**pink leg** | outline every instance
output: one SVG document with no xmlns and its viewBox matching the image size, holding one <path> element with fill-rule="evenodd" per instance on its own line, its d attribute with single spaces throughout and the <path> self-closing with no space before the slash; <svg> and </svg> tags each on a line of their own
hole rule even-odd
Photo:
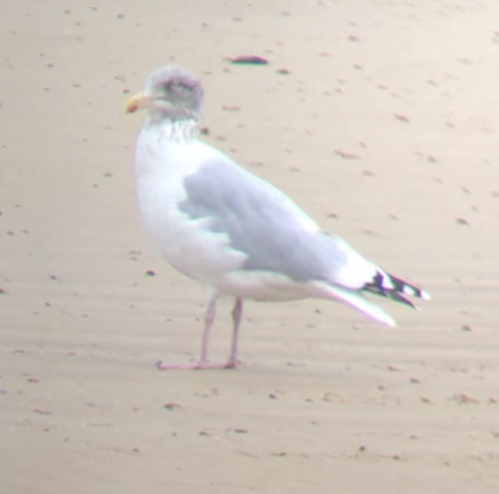
<svg viewBox="0 0 499 494">
<path fill-rule="evenodd" d="M 242 313 L 242 301 L 238 298 L 232 313 L 234 324 L 233 339 L 230 360 L 225 363 L 211 363 L 208 359 L 208 349 L 211 329 L 216 315 L 216 310 L 217 296 L 214 296 L 209 302 L 208 306 L 205 313 L 205 323 L 202 341 L 201 355 L 199 362 L 195 363 L 175 364 L 165 363 L 161 361 L 156 364 L 159 370 L 178 369 L 215 369 L 232 368 L 236 367 L 237 341 L 237 335 Z"/>
<path fill-rule="evenodd" d="M 205 313 L 205 323 L 203 335 L 202 340 L 202 346 L 200 359 L 199 364 L 208 364 L 208 350 L 211 330 L 216 314 L 216 309 L 217 297 L 213 296 L 209 303 Z"/>
<path fill-rule="evenodd" d="M 229 360 L 227 364 L 227 368 L 235 368 L 237 365 L 237 357 L 238 343 L 239 329 L 241 321 L 243 310 L 243 303 L 241 298 L 237 298 L 232 312 L 233 326 L 233 334 L 231 347 L 231 351 Z"/>
</svg>

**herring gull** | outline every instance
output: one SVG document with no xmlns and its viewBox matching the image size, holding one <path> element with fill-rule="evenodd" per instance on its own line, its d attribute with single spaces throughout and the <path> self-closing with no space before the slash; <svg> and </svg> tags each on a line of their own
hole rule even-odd
<svg viewBox="0 0 499 494">
<path fill-rule="evenodd" d="M 157 245 L 166 261 L 179 271 L 208 288 L 209 297 L 204 319 L 204 329 L 200 359 L 193 363 L 157 363 L 160 369 L 236 368 L 238 339 L 244 299 L 264 301 L 282 301 L 309 298 L 321 298 L 347 303 L 383 325 L 395 326 L 392 316 L 362 296 L 362 292 L 370 292 L 416 308 L 408 296 L 429 299 L 429 295 L 418 287 L 388 273 L 359 254 L 342 238 L 324 231 L 290 199 L 275 187 L 241 167 L 228 156 L 198 139 L 202 107 L 203 91 L 198 79 L 181 67 L 169 65 L 157 68 L 147 78 L 144 91 L 130 98 L 126 105 L 126 111 L 132 113 L 140 109 L 146 110 L 146 118 L 136 143 L 135 167 L 139 212 L 146 230 Z M 217 299 L 223 296 L 232 296 L 236 302 L 232 311 L 233 331 L 229 360 L 225 362 L 212 362 L 207 358 L 210 333 L 215 317 Z"/>
</svg>

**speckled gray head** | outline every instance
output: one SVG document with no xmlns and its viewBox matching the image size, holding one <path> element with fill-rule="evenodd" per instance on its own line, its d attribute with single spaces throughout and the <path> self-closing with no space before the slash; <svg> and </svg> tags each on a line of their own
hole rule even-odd
<svg viewBox="0 0 499 494">
<path fill-rule="evenodd" d="M 201 117 L 203 98 L 203 91 L 200 81 L 188 71 L 181 67 L 173 65 L 157 67 L 147 77 L 144 91 L 130 98 L 126 105 L 126 111 L 132 113 L 140 109 L 147 109 L 150 117 L 154 122 L 166 120 L 174 121 L 191 120 L 199 121 Z"/>
</svg>

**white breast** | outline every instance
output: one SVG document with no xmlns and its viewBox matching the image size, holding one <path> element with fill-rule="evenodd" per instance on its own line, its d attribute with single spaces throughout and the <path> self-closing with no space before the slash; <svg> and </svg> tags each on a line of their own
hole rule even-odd
<svg viewBox="0 0 499 494">
<path fill-rule="evenodd" d="M 215 285 L 224 274 L 240 267 L 246 259 L 246 255 L 229 247 L 229 240 L 225 234 L 210 232 L 207 228 L 209 219 L 192 219 L 180 210 L 180 205 L 186 198 L 184 183 L 185 177 L 196 172 L 203 162 L 217 157 L 218 151 L 199 141 L 177 142 L 166 139 L 164 133 L 153 132 L 151 128 L 146 128 L 141 133 L 137 144 L 136 161 L 136 176 L 139 210 L 144 227 L 167 261 L 177 269 L 190 277 L 208 285 Z"/>
</svg>

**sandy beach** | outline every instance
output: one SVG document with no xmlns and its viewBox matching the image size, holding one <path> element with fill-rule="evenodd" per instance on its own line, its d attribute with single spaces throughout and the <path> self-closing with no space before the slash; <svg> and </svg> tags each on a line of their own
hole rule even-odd
<svg viewBox="0 0 499 494">
<path fill-rule="evenodd" d="M 0 6 L 0 487 L 2 494 L 126 494 L 171 492 L 177 494 L 302 493 L 495 494 L 499 491 L 499 342 L 497 296 L 499 292 L 499 162 L 499 3 L 490 0 L 405 2 L 397 0 L 265 1 L 120 1 L 4 0 Z M 417 312 L 381 299 L 380 304 L 398 320 L 398 328 L 383 328 L 348 307 L 331 302 L 311 300 L 281 304 L 246 303 L 241 338 L 241 368 L 222 371 L 158 371 L 156 360 L 192 360 L 198 357 L 205 300 L 203 289 L 169 267 L 150 244 L 139 223 L 134 194 L 133 151 L 142 116 L 123 113 L 126 99 L 141 88 L 150 69 L 174 61 L 196 72 L 205 87 L 204 139 L 284 191 L 327 230 L 345 237 L 355 248 L 390 272 L 422 286 L 434 298 Z M 230 344 L 230 301 L 221 301 L 210 352 L 214 358 L 225 358 Z M 268 65 L 234 65 L 228 59 L 246 53 L 267 58 Z"/>
</svg>

